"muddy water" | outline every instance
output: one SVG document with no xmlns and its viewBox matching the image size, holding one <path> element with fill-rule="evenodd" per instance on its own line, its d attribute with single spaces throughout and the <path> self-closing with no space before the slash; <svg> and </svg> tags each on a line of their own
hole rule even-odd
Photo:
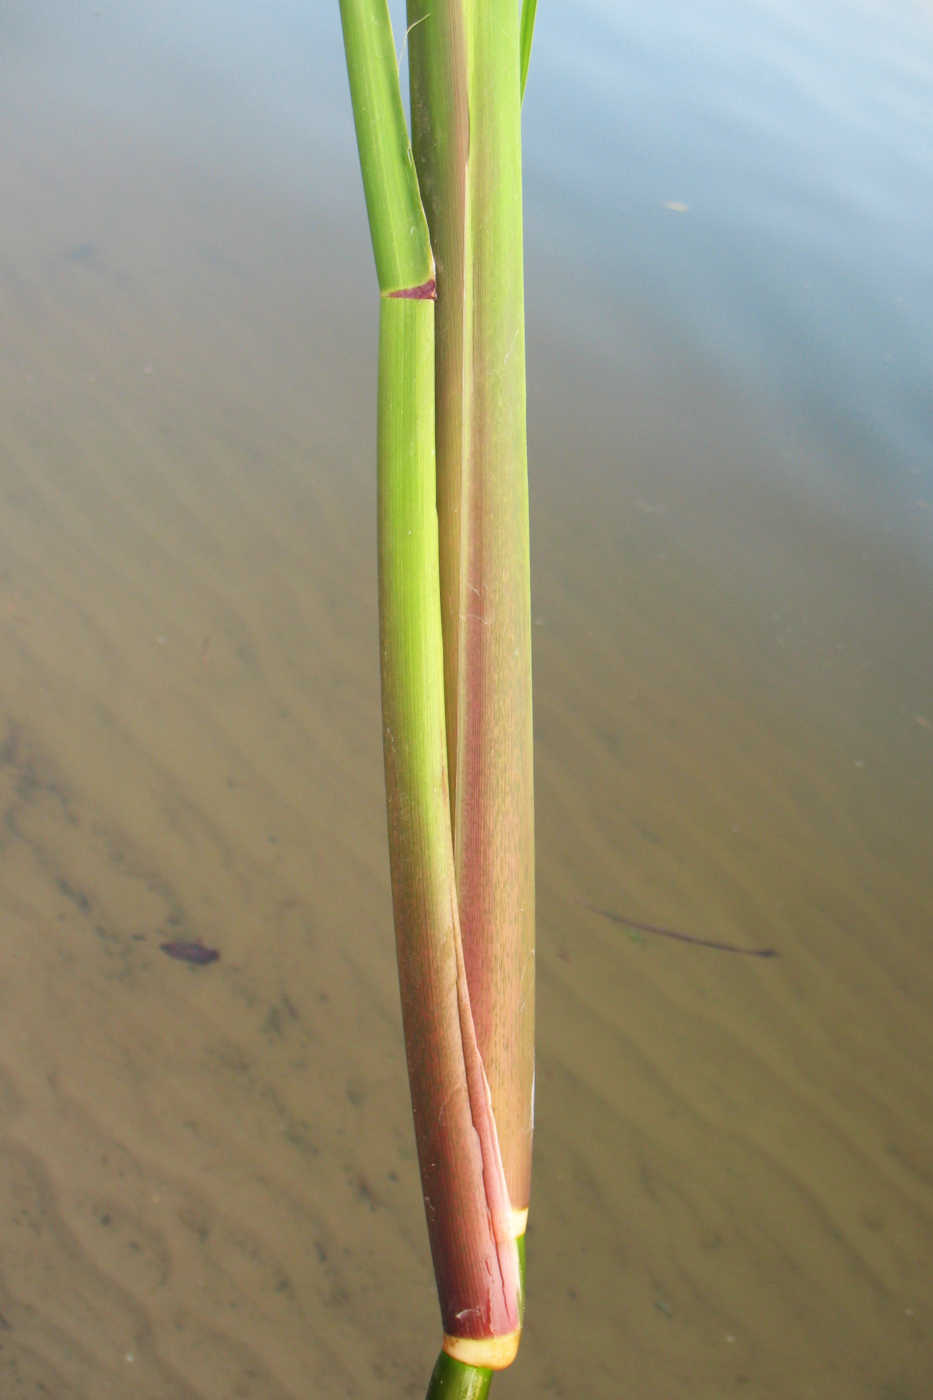
<svg viewBox="0 0 933 1400">
<path fill-rule="evenodd" d="M 354 168 L 328 183 L 351 145 L 338 63 L 304 71 L 285 4 L 275 40 L 238 15 L 244 55 L 221 43 L 212 68 L 179 18 L 153 34 L 141 9 L 64 22 L 51 3 L 9 26 L 2 177 L 0 405 L 0 1105 L 0 1392 L 75 1397 L 418 1396 L 438 1333 L 400 1051 L 384 842 L 375 637 L 372 431 L 374 297 Z M 932 567 L 922 531 L 880 526 L 837 486 L 843 454 L 632 307 L 608 317 L 596 280 L 573 298 L 541 233 L 529 233 L 540 904 L 538 1134 L 527 1341 L 502 1395 L 919 1399 L 931 1389 L 933 878 Z M 619 925 L 624 916 L 780 954 L 766 961 L 678 943 Z M 221 955 L 201 968 L 165 956 L 164 941 L 200 941 Z M 304 49 L 337 41 L 334 25 L 312 20 Z"/>
</svg>

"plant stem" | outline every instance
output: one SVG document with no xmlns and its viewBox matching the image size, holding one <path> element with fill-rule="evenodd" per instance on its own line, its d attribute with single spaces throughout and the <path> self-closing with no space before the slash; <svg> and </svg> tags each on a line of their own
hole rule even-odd
<svg viewBox="0 0 933 1400">
<path fill-rule="evenodd" d="M 520 99 L 531 29 L 520 42 L 517 0 L 409 0 L 413 116 L 420 181 L 408 146 L 387 0 L 340 0 L 351 92 L 380 293 L 378 462 L 381 673 L 389 845 L 400 987 L 418 1155 L 446 1341 L 434 1376 L 451 1397 L 486 1395 L 489 1370 L 510 1364 L 518 1344 L 524 1300 L 520 1260 L 529 1189 L 533 1068 L 533 872 L 530 631 L 521 225 Z M 442 251 L 440 347 L 435 356 L 435 267 L 428 226 Z M 444 467 L 435 477 L 435 436 Z"/>
<path fill-rule="evenodd" d="M 426 1400 L 486 1400 L 493 1372 L 487 1368 L 474 1367 L 455 1360 L 442 1350 L 434 1367 L 428 1388 Z"/>
<path fill-rule="evenodd" d="M 437 487 L 448 756 L 457 890 L 471 1008 L 498 1131 L 516 1234 L 524 1228 L 530 1189 L 534 1031 L 534 877 L 530 593 L 526 436 L 521 171 L 521 38 L 517 0 L 408 0 L 413 147 L 437 265 L 436 344 Z"/>
<path fill-rule="evenodd" d="M 385 296 L 424 284 L 434 277 L 434 260 L 412 156 L 401 97 L 393 35 L 386 0 L 341 0 L 341 15 L 352 104 L 372 243 L 380 291 Z"/>
</svg>

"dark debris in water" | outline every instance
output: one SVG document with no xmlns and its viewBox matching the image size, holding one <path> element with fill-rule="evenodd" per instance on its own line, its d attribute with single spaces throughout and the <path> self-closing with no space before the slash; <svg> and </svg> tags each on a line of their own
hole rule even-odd
<svg viewBox="0 0 933 1400">
<path fill-rule="evenodd" d="M 195 965 L 206 965 L 218 960 L 220 955 L 217 950 L 195 941 L 176 940 L 160 944 L 160 948 L 167 956 Z"/>
</svg>

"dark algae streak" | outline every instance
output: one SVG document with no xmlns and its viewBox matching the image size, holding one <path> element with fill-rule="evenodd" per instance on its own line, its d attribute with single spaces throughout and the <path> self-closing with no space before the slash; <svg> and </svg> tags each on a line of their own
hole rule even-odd
<svg viewBox="0 0 933 1400">
<path fill-rule="evenodd" d="M 219 959 L 219 952 L 198 942 L 181 940 L 165 942 L 159 945 L 162 952 L 173 958 L 196 965 L 207 965 Z"/>
<path fill-rule="evenodd" d="M 681 942 L 725 952 L 763 958 L 778 957 L 777 949 L 767 947 L 749 947 L 701 937 L 624 917 L 612 911 L 594 906 L 588 906 L 595 913 L 620 925 L 643 932 L 657 935 Z"/>
</svg>

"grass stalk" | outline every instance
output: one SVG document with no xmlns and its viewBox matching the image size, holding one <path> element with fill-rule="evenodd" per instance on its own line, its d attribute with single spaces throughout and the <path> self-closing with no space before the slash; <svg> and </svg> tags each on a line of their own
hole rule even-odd
<svg viewBox="0 0 933 1400">
<path fill-rule="evenodd" d="M 419 1161 L 444 1331 L 444 1346 L 428 1394 L 458 1400 L 485 1396 L 490 1372 L 513 1359 L 521 1330 L 523 1243 L 530 1177 L 533 1077 L 533 868 L 530 631 L 521 224 L 520 108 L 535 2 L 527 0 L 521 20 L 517 0 L 409 0 L 409 32 L 414 158 L 408 141 L 386 0 L 340 0 L 350 86 L 380 293 L 378 448 L 380 639 L 389 848 L 403 1018 Z"/>
<path fill-rule="evenodd" d="M 437 477 L 447 733 L 457 888 L 471 1006 L 494 1109 L 516 1233 L 523 1230 L 530 1188 L 534 1030 L 534 880 L 530 614 L 521 183 L 521 110 L 522 28 L 517 0 L 408 0 L 413 147 L 437 265 L 436 351 Z"/>
</svg>

